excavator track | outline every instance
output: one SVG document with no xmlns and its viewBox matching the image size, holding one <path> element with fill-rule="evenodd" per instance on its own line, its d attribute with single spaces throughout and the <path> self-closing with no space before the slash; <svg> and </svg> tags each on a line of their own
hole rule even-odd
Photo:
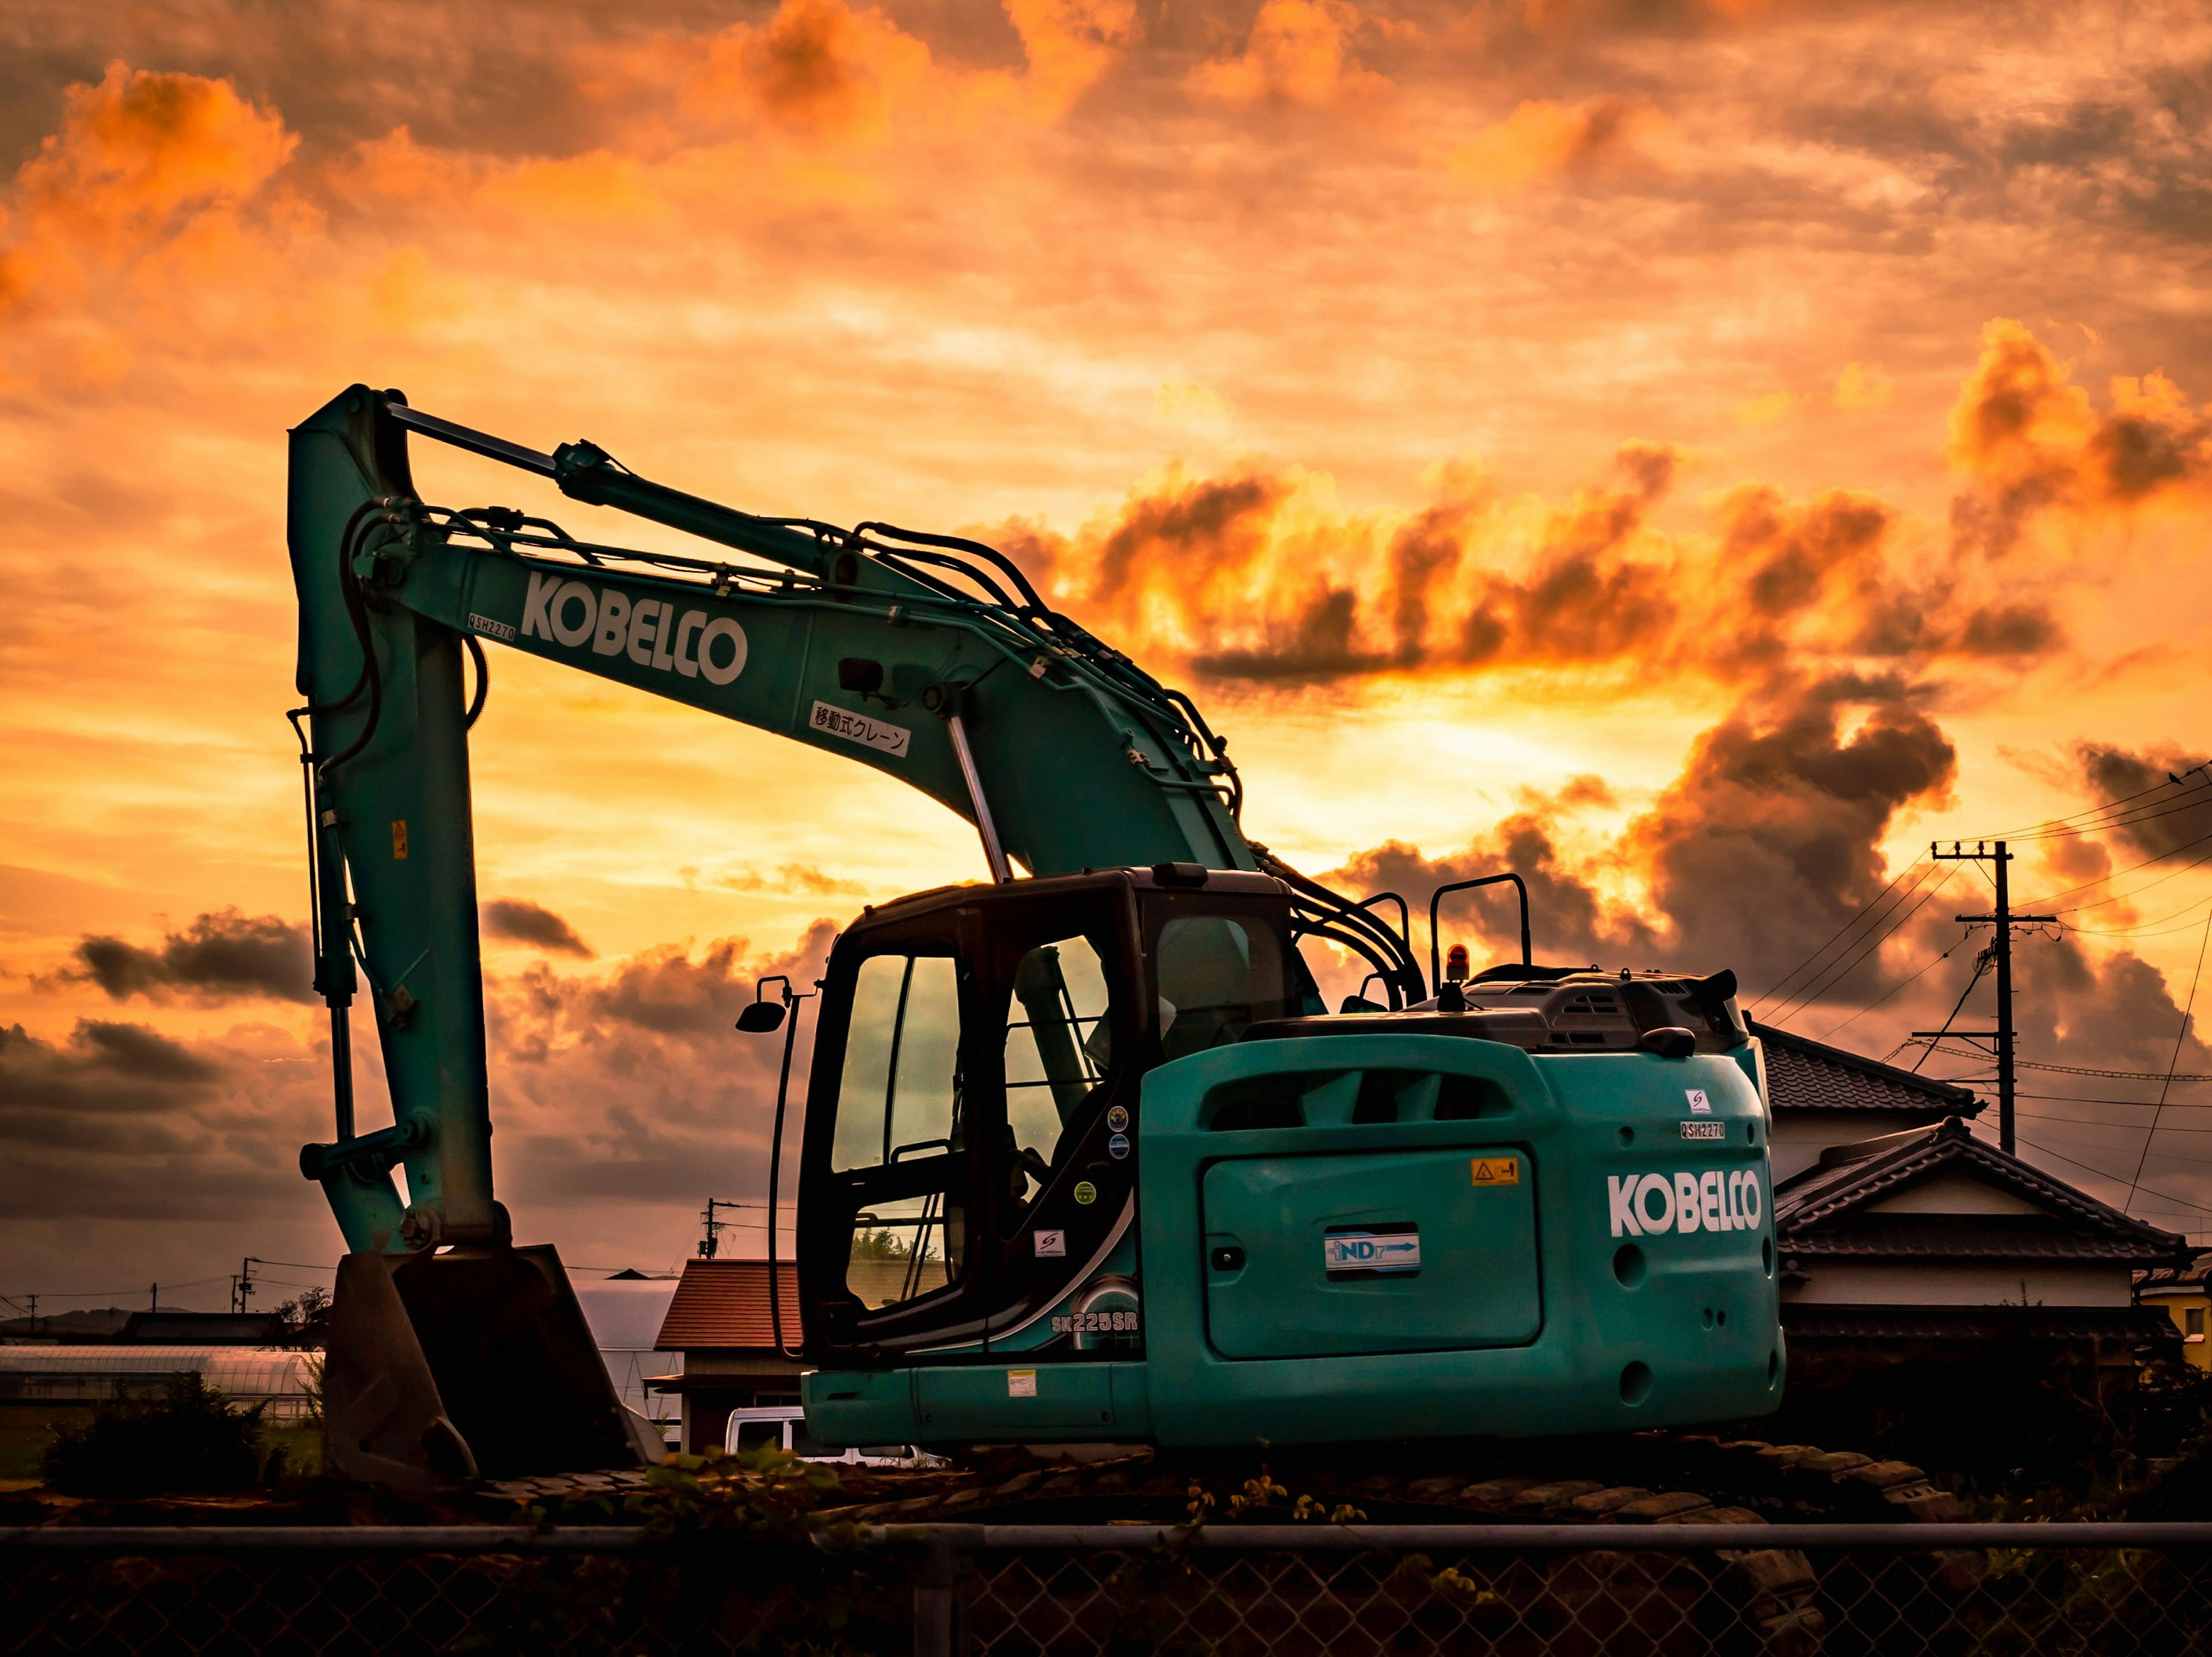
<svg viewBox="0 0 2212 1657">
<path fill-rule="evenodd" d="M 1821 1592 L 1851 1599 L 1868 1587 L 1865 1566 L 1846 1556 L 1818 1569 L 1806 1553 L 1789 1547 L 1663 1554 L 1635 1548 L 1635 1533 L 1644 1527 L 1780 1522 L 1932 1522 L 1966 1518 L 1964 1504 L 1911 1464 L 1811 1447 L 1669 1432 L 1489 1450 L 1488 1458 L 1426 1456 L 1431 1471 L 1363 1472 L 1347 1460 L 1297 1454 L 1261 1457 L 1143 1453 L 1077 1467 L 1002 1456 L 969 1467 L 908 1473 L 869 1472 L 844 1480 L 847 1494 L 874 1497 L 828 1511 L 825 1520 L 892 1526 L 937 1522 L 1068 1524 L 1327 1521 L 1468 1526 L 1472 1542 L 1484 1527 L 1536 1522 L 1583 1525 L 1617 1531 L 1620 1544 L 1589 1552 L 1527 1556 L 1501 1569 L 1470 1564 L 1499 1609 L 1534 1626 L 1561 1616 L 1585 1616 L 1595 1601 L 1648 1608 L 1656 1595 L 1672 1604 L 1680 1636 L 1638 1648 L 1701 1650 L 1698 1622 L 1733 1630 L 1732 1647 L 1804 1657 L 1821 1649 L 1827 1632 Z M 1953 1605 L 1974 1593 L 1986 1571 L 1980 1554 L 1933 1551 L 1876 1564 L 1893 1593 L 1901 1572 L 1917 1605 Z"/>
<path fill-rule="evenodd" d="M 1349 1506 L 1370 1522 L 1650 1524 L 1784 1521 L 1903 1522 L 1964 1519 L 1964 1505 L 1911 1464 L 1811 1447 L 1669 1432 L 1552 1443 L 1522 1454 L 1492 1445 L 1458 1459 L 1425 1449 L 1426 1472 L 1377 1470 L 1384 1459 L 1369 1446 L 1353 1456 L 1298 1452 L 1210 1454 L 1143 1451 L 1083 1465 L 1039 1463 L 1023 1452 L 997 1453 L 950 1469 L 854 1469 L 842 1473 L 844 1494 L 858 1498 L 824 1514 L 836 1520 L 882 1525 L 943 1521 L 1011 1523 L 1189 1522 L 1196 1502 L 1206 1523 L 1231 1522 L 1231 1513 L 1278 1523 L 1301 1499 L 1321 1518 Z"/>
</svg>

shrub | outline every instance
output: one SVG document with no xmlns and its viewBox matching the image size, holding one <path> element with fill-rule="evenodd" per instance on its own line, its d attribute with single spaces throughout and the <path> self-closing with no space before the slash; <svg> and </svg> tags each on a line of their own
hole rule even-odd
<svg viewBox="0 0 2212 1657">
<path fill-rule="evenodd" d="M 61 1429 L 41 1459 L 46 1482 L 60 1493 L 84 1496 L 140 1496 L 180 1491 L 241 1488 L 257 1482 L 261 1407 L 235 1407 L 195 1371 L 172 1375 L 160 1399 L 122 1399 L 100 1405 L 84 1426 Z"/>
</svg>

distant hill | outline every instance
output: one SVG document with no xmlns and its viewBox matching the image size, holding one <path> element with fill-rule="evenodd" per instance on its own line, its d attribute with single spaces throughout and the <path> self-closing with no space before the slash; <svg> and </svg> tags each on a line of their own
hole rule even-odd
<svg viewBox="0 0 2212 1657">
<path fill-rule="evenodd" d="M 42 1312 L 35 1318 L 21 1317 L 0 1321 L 0 1339 L 34 1337 L 64 1341 L 99 1342 L 113 1339 L 133 1314 L 131 1309 L 112 1307 L 104 1308 L 84 1308 L 52 1314 Z"/>
</svg>

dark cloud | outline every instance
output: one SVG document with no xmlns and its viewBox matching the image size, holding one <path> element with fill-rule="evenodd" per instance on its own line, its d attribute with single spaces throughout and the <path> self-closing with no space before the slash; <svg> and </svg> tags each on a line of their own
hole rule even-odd
<svg viewBox="0 0 2212 1657">
<path fill-rule="evenodd" d="M 693 954 L 673 946 L 568 978 L 539 963 L 520 975 L 486 974 L 485 1003 L 498 1189 L 528 1236 L 567 1224 L 570 1205 L 613 1202 L 637 1207 L 658 1259 L 708 1195 L 751 1197 L 764 1187 L 764 1152 L 783 1038 L 739 1034 L 732 1025 L 761 974 L 786 973 L 805 991 L 819 977 L 836 928 L 825 920 L 808 929 L 789 950 L 757 954 L 729 939 Z M 143 1024 L 84 1020 L 60 1041 L 0 1026 L 0 1220 L 58 1222 L 112 1216 L 327 1229 L 322 1195 L 296 1171 L 297 1145 L 330 1135 L 327 1051 L 268 1025 L 237 1025 L 218 1040 L 179 1041 Z M 385 1109 L 374 1041 L 359 1038 L 356 1057 L 363 1126 L 377 1126 Z M 813 1019 L 800 1024 L 796 1090 L 803 1097 Z"/>
<path fill-rule="evenodd" d="M 711 30 L 757 9 L 740 0 L 677 0 L 636 13 L 568 0 L 501 0 L 461 7 L 417 0 L 387 4 L 351 0 L 304 9 L 255 0 L 182 0 L 156 7 L 115 9 L 31 0 L 9 8 L 0 36 L 0 156 L 13 165 L 58 124 L 62 85 L 97 81 L 112 59 L 231 80 L 248 99 L 280 107 L 314 154 L 325 154 L 405 124 L 419 140 L 501 155 L 579 154 L 611 136 L 603 113 L 579 84 L 578 64 L 597 57 L 601 62 L 664 31 Z"/>
<path fill-rule="evenodd" d="M 1395 654 L 1361 649 L 1357 643 L 1358 596 L 1352 589 L 1324 586 L 1314 594 L 1291 626 L 1270 630 L 1273 636 L 1261 647 L 1195 656 L 1193 664 L 1201 673 L 1259 683 L 1286 683 L 1340 678 L 1374 672 L 1403 660 L 1403 652 Z"/>
<path fill-rule="evenodd" d="M 491 937 L 530 945 L 552 952 L 591 958 L 595 953 L 562 916 L 528 900 L 495 899 L 483 902 L 479 907 L 483 931 Z"/>
<path fill-rule="evenodd" d="M 740 940 L 721 940 L 696 956 L 673 946 L 647 951 L 598 978 L 562 978 L 542 968 L 488 985 L 495 1120 L 501 1125 L 502 1181 L 523 1200 L 605 1199 L 692 1204 L 707 1194 L 742 1195 L 764 1189 L 764 1153 L 783 1039 L 736 1032 L 734 1020 L 762 976 L 783 973 L 803 992 L 818 980 L 836 928 L 828 920 L 815 922 L 788 951 L 752 956 Z M 811 1000 L 802 1011 L 794 1062 L 794 1089 L 803 1096 L 814 1022 Z"/>
<path fill-rule="evenodd" d="M 27 1034 L 21 1023 L 0 1032 L 0 1096 L 9 1112 L 30 1108 L 60 1108 L 108 1113 L 134 1113 L 168 1109 L 179 1101 L 203 1096 L 222 1074 L 222 1068 L 143 1024 L 79 1020 L 68 1041 L 58 1047 Z"/>
<path fill-rule="evenodd" d="M 1358 854 L 1331 877 L 1358 894 L 1396 889 L 1419 910 L 1443 882 L 1514 870 L 1528 880 L 1537 957 L 1553 963 L 1668 968 L 1704 974 L 1729 967 L 1753 990 L 1779 977 L 1879 895 L 1887 882 L 1880 847 L 1899 810 L 1941 803 L 1955 774 L 1955 750 L 1907 685 L 1895 680 L 1838 677 L 1765 691 L 1697 740 L 1683 774 L 1610 845 L 1609 862 L 1650 891 L 1650 913 L 1624 908 L 1603 896 L 1598 880 L 1607 864 L 1563 853 L 1560 839 L 1577 810 L 1611 803 L 1601 780 L 1583 779 L 1554 797 L 1534 796 L 1462 853 L 1432 859 L 1397 841 Z M 1455 901 L 1456 927 L 1480 934 L 1499 960 L 1517 950 L 1517 918 L 1506 892 Z"/>
<path fill-rule="evenodd" d="M 663 1035 L 692 1037 L 729 1031 L 741 1006 L 754 998 L 754 984 L 740 957 L 741 943 L 725 939 L 713 946 L 696 962 L 681 949 L 671 946 L 647 951 L 620 968 L 592 993 L 595 1009 L 602 1017 Z"/>
<path fill-rule="evenodd" d="M 80 1019 L 67 1041 L 54 1045 L 28 1035 L 21 1025 L 0 1030 L 0 1158 L 10 1172 L 0 1181 L 0 1211 L 11 1211 L 20 1205 L 15 1188 L 26 1156 L 139 1156 L 152 1153 L 173 1155 L 189 1150 L 196 1140 L 191 1114 L 215 1102 L 228 1068 L 142 1025 Z M 70 1174 L 71 1183 L 99 1179 L 96 1160 Z"/>
<path fill-rule="evenodd" d="M 1887 883 L 1881 844 L 1901 809 L 1942 804 L 1956 774 L 1956 751 L 1908 685 L 1895 680 L 1838 677 L 1795 687 L 1745 709 L 1698 738 L 1683 774 L 1627 831 L 1628 852 L 1647 873 L 1654 903 L 1670 922 L 1672 964 L 1707 972 L 1730 966 L 1748 986 L 1760 986 L 1790 970 L 1809 946 L 1854 918 Z"/>
<path fill-rule="evenodd" d="M 1271 518 L 1291 491 L 1286 479 L 1249 473 L 1159 492 L 1132 502 L 1099 549 L 1091 598 L 1110 606 L 1137 586 L 1148 568 L 1162 564 L 1186 578 L 1207 575 L 1249 562 L 1265 552 Z"/>
<path fill-rule="evenodd" d="M 2134 853 L 2129 862 L 2160 856 L 2212 837 L 2212 779 L 2197 770 L 2207 758 L 2172 744 L 2140 751 L 2113 744 L 2084 742 L 2076 745 L 2074 756 L 2093 802 L 2111 808 L 2087 822 L 2111 825 L 2100 832 Z"/>
<path fill-rule="evenodd" d="M 1444 883 L 1508 871 L 1521 873 L 1528 888 L 1532 941 L 1536 960 L 1549 964 L 1650 965 L 1658 962 L 1663 947 L 1654 928 L 1636 914 L 1612 912 L 1594 885 L 1570 865 L 1555 839 L 1563 822 L 1580 806 L 1611 804 L 1609 795 L 1597 779 L 1574 780 L 1556 796 L 1528 798 L 1524 809 L 1508 816 L 1463 850 L 1431 860 L 1411 846 L 1393 841 L 1358 855 L 1325 877 L 1332 884 L 1362 896 L 1391 889 L 1404 896 L 1413 911 L 1416 947 L 1425 942 L 1429 897 Z M 1438 917 L 1442 945 L 1478 938 L 1493 962 L 1519 960 L 1519 906 L 1513 889 L 1505 885 L 1447 898 Z"/>
<path fill-rule="evenodd" d="M 247 917 L 235 907 L 201 914 L 185 932 L 167 933 L 158 948 L 149 950 L 110 935 L 83 937 L 76 951 L 79 966 L 64 977 L 94 983 L 118 1001 L 137 996 L 158 1001 L 181 996 L 208 1001 L 236 998 L 274 998 L 303 1002 L 313 1000 L 311 948 L 306 930 L 273 916 Z"/>
</svg>

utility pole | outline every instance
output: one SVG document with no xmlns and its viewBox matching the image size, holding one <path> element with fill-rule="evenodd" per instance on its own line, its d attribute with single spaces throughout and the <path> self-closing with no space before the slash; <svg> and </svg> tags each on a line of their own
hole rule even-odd
<svg viewBox="0 0 2212 1657">
<path fill-rule="evenodd" d="M 1935 860 L 1990 862 L 1994 865 L 1995 907 L 1990 914 L 1955 916 L 1960 923 L 1993 925 L 1997 1004 L 1996 1029 L 1993 1031 L 1913 1031 L 1913 1035 L 1936 1038 L 1948 1035 L 1965 1041 L 1992 1043 L 1999 1096 L 1999 1134 L 2001 1149 L 2008 1155 L 2014 1151 L 2015 1034 L 2013 1011 L 2011 932 L 2014 926 L 2056 924 L 2057 915 L 2016 915 L 2009 907 L 2008 864 L 2013 859 L 2005 841 L 1978 842 L 1974 852 L 1965 852 L 1962 842 L 1954 841 L 1947 853 L 1939 842 L 1931 842 L 1930 855 Z"/>
<path fill-rule="evenodd" d="M 31 1328 L 30 1332 L 33 1336 L 38 1332 L 37 1311 L 38 1294 L 30 1294 L 26 1296 Z"/>
<path fill-rule="evenodd" d="M 251 1275 L 251 1266 L 260 1263 L 257 1257 L 244 1257 L 241 1261 L 241 1271 L 234 1279 L 232 1310 L 235 1313 L 243 1314 L 250 1311 L 249 1300 L 257 1289 Z"/>
<path fill-rule="evenodd" d="M 720 1208 L 742 1206 L 736 1201 L 709 1199 L 702 1213 L 704 1235 L 698 1249 L 698 1258 L 712 1260 L 719 1256 L 719 1231 L 734 1223 L 719 1220 L 716 1211 Z"/>
</svg>

